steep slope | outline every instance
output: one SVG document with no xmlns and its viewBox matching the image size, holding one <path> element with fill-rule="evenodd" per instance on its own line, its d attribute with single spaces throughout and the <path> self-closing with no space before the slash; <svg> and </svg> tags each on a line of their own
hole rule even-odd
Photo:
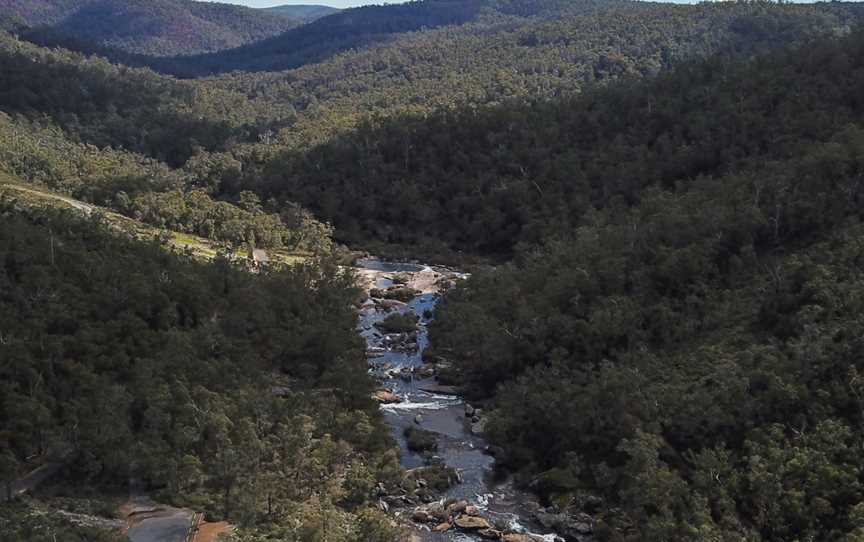
<svg viewBox="0 0 864 542">
<path fill-rule="evenodd" d="M 486 5 L 488 0 L 425 0 L 418 2 L 380 6 L 369 6 L 345 10 L 290 30 L 276 37 L 239 48 L 206 55 L 146 62 L 158 70 L 186 77 L 190 77 L 235 71 L 271 71 L 288 69 L 320 61 L 342 51 L 383 41 L 401 33 L 427 28 L 462 24 L 475 18 Z"/>
<path fill-rule="evenodd" d="M 326 16 L 331 15 L 340 11 L 339 9 L 327 6 L 319 5 L 285 5 L 283 6 L 276 6 L 262 9 L 265 11 L 287 17 L 290 19 L 307 23 Z"/>
<path fill-rule="evenodd" d="M 377 240 L 398 244 L 447 246 L 472 253 L 507 256 L 519 242 L 533 242 L 541 235 L 539 217 L 555 216 L 571 221 L 569 199 L 591 200 L 591 193 L 565 187 L 569 172 L 568 159 L 579 163 L 580 122 L 593 127 L 591 118 L 570 119 L 569 105 L 547 105 L 577 95 L 582 88 L 617 81 L 620 86 L 712 52 L 733 58 L 826 33 L 845 32 L 858 15 L 844 6 L 819 7 L 740 4 L 705 4 L 698 6 L 636 6 L 634 13 L 611 10 L 604 16 L 577 16 L 554 22 L 541 22 L 488 36 L 470 34 L 465 27 L 417 34 L 406 46 L 375 49 L 285 74 L 251 78 L 241 75 L 220 80 L 226 88 L 278 103 L 293 97 L 298 115 L 294 125 L 279 134 L 288 151 L 263 163 L 248 164 L 245 188 L 309 205 L 336 225 L 342 239 L 355 244 Z M 645 103 L 662 103 L 662 97 L 646 93 Z M 530 98 L 532 106 L 519 105 Z"/>
<path fill-rule="evenodd" d="M 139 481 L 139 487 L 234 523 L 242 533 L 272 530 L 295 540 L 321 529 L 320 513 L 327 514 L 326 527 L 344 534 L 342 540 L 388 541 L 396 537 L 380 512 L 370 509 L 371 487 L 392 482 L 399 466 L 385 453 L 391 441 L 372 400 L 362 343 L 356 338 L 353 278 L 330 263 L 322 262 L 254 275 L 223 260 L 205 264 L 162 250 L 157 242 L 139 243 L 116 236 L 97 220 L 85 220 L 66 213 L 28 210 L 5 196 L 0 199 L 0 343 L 0 428 L 0 484 L 23 473 L 48 454 L 64 452 L 68 464 L 59 477 L 74 490 L 65 506 L 88 506 L 83 496 L 99 496 L 112 487 L 124 489 L 131 475 Z M 31 499 L 0 509 L 4 539 L 44 541 L 38 523 L 52 525 L 56 512 L 43 512 L 40 523 L 26 510 L 40 505 Z M 58 524 L 52 527 L 53 540 L 119 540 L 91 529 L 70 529 Z M 277 384 L 282 391 L 278 397 L 270 391 Z"/>
<path fill-rule="evenodd" d="M 181 165 L 198 149 L 226 150 L 231 141 L 255 140 L 257 115 L 242 95 L 212 89 L 205 89 L 155 74 L 148 70 L 136 70 L 112 64 L 102 59 L 85 57 L 75 53 L 38 47 L 0 32 L 0 67 L 5 75 L 0 82 L 0 110 L 35 120 L 47 117 L 78 139 L 103 147 L 109 145 L 148 155 L 176 166 Z M 266 113 L 275 120 L 278 109 L 270 108 Z"/>
<path fill-rule="evenodd" d="M 854 451 L 864 444 L 860 357 L 864 284 L 861 262 L 864 105 L 859 91 L 864 75 L 864 34 L 858 33 L 747 61 L 714 60 L 682 67 L 651 82 L 595 92 L 570 102 L 437 119 L 445 135 L 424 134 L 448 151 L 422 159 L 490 173 L 451 181 L 447 173 L 426 177 L 456 208 L 449 221 L 473 211 L 479 219 L 470 236 L 526 223 L 540 242 L 526 241 L 513 264 L 480 271 L 446 298 L 431 334 L 438 357 L 457 367 L 449 377 L 489 410 L 488 435 L 502 450 L 498 456 L 559 511 L 595 514 L 594 531 L 605 540 L 658 542 L 668 540 L 855 540 L 863 531 L 858 518 L 864 494 L 864 460 Z"/>
<path fill-rule="evenodd" d="M 3 15 L 18 17 L 35 31 L 29 35 L 34 39 L 70 39 L 116 49 L 126 52 L 158 56 L 183 55 L 215 51 L 236 47 L 275 35 L 297 24 L 295 20 L 262 11 L 226 4 L 178 0 L 1 0 L 0 11 Z"/>
</svg>

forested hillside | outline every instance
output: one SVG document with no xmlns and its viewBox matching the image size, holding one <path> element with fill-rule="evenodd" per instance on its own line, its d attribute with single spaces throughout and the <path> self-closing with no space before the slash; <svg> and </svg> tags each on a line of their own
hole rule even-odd
<svg viewBox="0 0 864 542">
<path fill-rule="evenodd" d="M 673 146 L 680 135 L 634 117 L 601 127 L 603 113 L 572 107 L 572 98 L 582 88 L 594 89 L 590 96 L 605 95 L 605 83 L 619 82 L 607 92 L 612 96 L 644 77 L 717 50 L 717 59 L 744 56 L 825 33 L 845 33 L 857 14 L 840 6 L 824 12 L 810 6 L 707 5 L 647 7 L 626 16 L 613 12 L 594 28 L 591 16 L 537 24 L 506 33 L 466 38 L 462 28 L 417 35 L 401 49 L 379 48 L 294 72 L 286 78 L 265 75 L 260 85 L 240 74 L 231 80 L 230 89 L 253 95 L 270 93 L 274 104 L 295 96 L 298 120 L 279 134 L 287 150 L 261 163 L 247 160 L 245 186 L 262 194 L 299 201 L 334 223 L 341 238 L 355 244 L 375 240 L 398 244 L 448 246 L 473 253 L 507 256 L 518 243 L 538 241 L 547 225 L 569 223 L 600 195 L 597 188 L 587 193 L 582 183 L 631 182 L 625 178 L 643 177 L 642 166 L 622 175 L 620 161 L 586 157 L 583 152 L 612 147 L 623 153 L 659 153 L 656 137 L 665 136 Z M 623 98 L 663 112 L 666 90 L 646 89 Z M 651 167 L 698 171 L 712 166 L 686 160 L 650 162 Z M 714 126 L 687 126 L 721 138 L 736 137 L 723 119 Z M 761 103 L 753 105 L 759 116 L 780 123 Z M 714 153 L 729 153 L 726 139 Z M 713 165 L 727 164 L 725 157 L 717 156 Z M 717 69 L 726 70 L 727 61 L 717 60 Z M 704 98 L 693 98 L 695 112 Z"/>
<path fill-rule="evenodd" d="M 319 5 L 285 5 L 265 8 L 264 11 L 287 17 L 294 20 L 305 22 L 310 22 L 323 17 L 337 13 L 339 9 L 327 6 Z"/>
<path fill-rule="evenodd" d="M 187 77 L 191 77 L 236 71 L 270 71 L 283 70 L 316 63 L 342 51 L 358 48 L 389 39 L 401 33 L 427 28 L 461 24 L 474 19 L 489 0 L 428 0 L 383 6 L 369 6 L 345 10 L 293 29 L 273 38 L 239 48 L 206 55 L 150 61 L 146 63 L 161 71 Z"/>
<path fill-rule="evenodd" d="M 99 58 L 88 58 L 69 51 L 44 49 L 0 32 L 0 69 L 5 75 L 0 81 L 0 107 L 5 113 L 22 115 L 35 122 L 47 118 L 78 140 L 102 147 L 113 146 L 144 154 L 176 166 L 184 164 L 198 148 L 209 150 L 226 150 L 228 140 L 255 137 L 241 130 L 250 116 L 242 98 L 225 92 L 214 94 L 188 84 L 179 83 L 144 70 L 135 70 L 111 64 Z"/>
<path fill-rule="evenodd" d="M 332 12 L 294 11 L 301 24 L 278 12 L 178 0 L 0 0 L 0 184 L 20 186 L 0 194 L 0 480 L 7 484 L 43 463 L 61 465 L 56 486 L 127 497 L 133 485 L 153 498 L 232 522 L 245 542 L 393 542 L 399 533 L 385 510 L 419 499 L 420 478 L 407 483 L 386 421 L 369 399 L 374 385 L 356 328 L 359 295 L 353 274 L 338 267 L 349 248 L 477 265 L 439 304 L 425 358 L 436 366 L 440 382 L 467 396 L 500 466 L 542 499 L 545 509 L 582 519 L 598 542 L 864 540 L 864 425 L 862 183 L 864 176 L 864 10 L 854 3 L 776 4 L 761 1 L 676 5 L 618 0 L 429 0 Z M 0 507 L 0 540 L 115 540 L 114 536 L 41 511 L 52 503 L 39 497 Z M 294 264 L 250 269 L 237 258 L 261 248 L 289 255 Z M 32 205 L 22 196 L 36 193 L 72 201 L 80 216 Z M 178 249 L 184 236 L 207 239 L 208 261 Z M 137 223 L 147 235 L 128 236 L 107 217 Z M 406 421 L 424 440 L 423 415 Z"/>
<path fill-rule="evenodd" d="M 478 129 L 463 137 L 441 136 L 452 151 L 417 161 L 513 171 L 510 176 L 474 176 L 476 184 L 444 174 L 426 178 L 454 204 L 469 205 L 447 219 L 476 216 L 474 229 L 463 223 L 463 240 L 524 241 L 513 263 L 479 273 L 447 297 L 432 333 L 437 354 L 456 363 L 455 378 L 469 395 L 495 409 L 488 428 L 492 441 L 507 452 L 500 459 L 559 507 L 597 514 L 601 540 L 857 540 L 861 535 L 862 470 L 861 337 L 861 195 L 864 106 L 858 90 L 864 81 L 864 34 L 858 33 L 747 61 L 714 60 L 685 66 L 655 80 L 596 92 L 563 104 L 503 108 L 488 114 L 443 115 L 432 124 L 454 130 Z M 473 139 L 481 149 L 500 145 L 501 153 L 473 152 L 460 159 L 460 145 Z"/>
<path fill-rule="evenodd" d="M 88 221 L 61 214 L 29 213 L 7 200 L 0 202 L 0 394 L 0 416 L 3 480 L 25 468 L 23 460 L 51 453 L 67 456 L 66 478 L 82 484 L 124 484 L 131 474 L 174 501 L 194 503 L 211 514 L 251 528 L 282 529 L 286 536 L 328 528 L 346 534 L 338 540 L 356 540 L 371 532 L 371 540 L 388 540 L 376 514 L 367 509 L 372 486 L 399 471 L 383 455 L 390 442 L 371 399 L 363 347 L 354 332 L 356 292 L 351 275 L 325 260 L 256 276 L 223 260 L 203 265 L 165 252 L 157 243 L 146 245 L 119 238 L 96 219 Z M 267 392 L 276 385 L 280 394 Z"/>
<path fill-rule="evenodd" d="M 236 47 L 275 35 L 297 25 L 299 21 L 267 12 L 224 3 L 201 2 L 189 0 L 1 0 L 0 11 L 7 16 L 13 16 L 33 31 L 27 33 L 34 39 L 71 40 L 131 53 L 155 56 L 174 56 L 216 51 Z"/>
<path fill-rule="evenodd" d="M 253 246 L 315 253 L 330 250 L 330 229 L 298 206 L 289 203 L 265 210 L 258 196 L 229 189 L 238 185 L 242 164 L 227 155 L 214 154 L 246 141 L 259 141 L 259 136 L 278 120 L 277 111 L 268 109 L 266 120 L 263 112 L 238 94 L 175 81 L 144 70 L 135 70 L 65 51 L 43 49 L 0 32 L 0 69 L 9 75 L 0 80 L 0 167 L 18 177 L 92 203 L 115 209 L 122 214 L 160 228 L 200 235 L 231 247 Z M 229 198 L 217 197 L 226 190 L 235 194 Z"/>
</svg>

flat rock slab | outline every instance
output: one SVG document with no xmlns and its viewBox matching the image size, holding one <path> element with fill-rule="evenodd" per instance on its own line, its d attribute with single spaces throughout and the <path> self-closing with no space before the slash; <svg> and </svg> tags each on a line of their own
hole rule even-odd
<svg viewBox="0 0 864 542">
<path fill-rule="evenodd" d="M 131 542 L 185 542 L 190 529 L 193 516 L 192 512 L 186 510 L 170 509 L 152 516 L 138 522 L 130 528 L 127 534 Z"/>
</svg>

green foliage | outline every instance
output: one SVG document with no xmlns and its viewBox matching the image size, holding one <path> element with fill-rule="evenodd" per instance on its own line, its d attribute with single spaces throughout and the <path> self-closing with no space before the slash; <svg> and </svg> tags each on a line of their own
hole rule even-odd
<svg viewBox="0 0 864 542">
<path fill-rule="evenodd" d="M 126 542 L 127 538 L 115 531 L 100 528 L 79 526 L 48 511 L 32 507 L 25 503 L 12 503 L 0 505 L 0 542 Z"/>
<path fill-rule="evenodd" d="M 331 227 L 317 221 L 310 213 L 296 205 L 286 204 L 279 213 L 265 212 L 257 197 L 250 193 L 241 193 L 236 204 L 226 201 L 216 201 L 205 191 L 236 174 L 235 163 L 204 154 L 197 156 L 184 171 L 172 170 L 161 163 L 132 153 L 71 142 L 62 131 L 52 126 L 38 126 L 20 119 L 14 120 L 0 113 L 0 168 L 26 180 L 101 206 L 107 207 L 154 227 L 193 234 L 234 247 L 285 248 L 289 250 L 325 254 L 331 250 Z"/>
<path fill-rule="evenodd" d="M 305 22 L 310 22 L 323 17 L 337 13 L 339 9 L 321 5 L 284 5 L 268 8 L 264 8 L 264 10 L 278 15 Z"/>
<path fill-rule="evenodd" d="M 807 54 L 785 53 L 794 69 L 783 58 L 763 57 L 751 63 L 733 61 L 738 50 L 747 53 L 828 30 L 840 30 L 853 18 L 841 9 L 812 12 L 811 8 L 726 3 L 650 8 L 630 7 L 636 13 L 602 12 L 597 16 L 610 24 L 596 27 L 587 14 L 556 22 L 541 21 L 501 36 L 473 35 L 464 28 L 446 29 L 460 49 L 442 57 L 436 35 L 420 35 L 403 47 L 368 50 L 282 76 L 265 76 L 262 84 L 245 75 L 235 77 L 231 88 L 259 96 L 262 86 L 278 101 L 298 98 L 296 125 L 282 134 L 287 151 L 272 151 L 265 160 L 245 159 L 243 187 L 269 197 L 294 200 L 334 223 L 341 239 L 358 245 L 374 240 L 423 248 L 440 244 L 471 253 L 509 257 L 520 243 L 533 244 L 561 229 L 572 227 L 585 211 L 619 196 L 627 204 L 641 188 L 738 168 L 748 156 L 784 157 L 795 142 L 774 136 L 806 130 L 822 138 L 859 114 L 854 96 L 860 36 L 840 46 L 826 41 L 808 48 Z M 736 21 L 755 16 L 778 21 L 776 35 L 757 37 L 738 33 Z M 636 79 L 715 51 L 728 52 L 644 83 Z M 839 95 L 836 101 L 847 115 L 838 115 L 815 89 L 795 95 L 791 88 L 816 89 L 823 79 Z M 544 47 L 540 67 L 533 47 L 517 45 L 533 33 Z M 614 80 L 623 84 L 597 87 L 594 83 Z M 588 84 L 592 91 L 572 97 Z M 800 29 L 793 34 L 779 31 L 790 27 Z M 346 73 L 355 79 L 341 86 Z M 647 32 L 632 31 L 644 24 Z"/>
<path fill-rule="evenodd" d="M 418 317 L 411 313 L 404 314 L 402 313 L 394 313 L 389 315 L 383 320 L 375 324 L 375 327 L 386 333 L 409 333 L 417 330 L 418 321 Z"/>
<path fill-rule="evenodd" d="M 407 426 L 404 431 L 404 435 L 406 439 L 408 449 L 417 452 L 429 452 L 437 450 L 437 435 L 433 432 L 420 429 L 413 426 Z"/>
<path fill-rule="evenodd" d="M 35 30 L 26 33 L 33 39 L 70 40 L 117 49 L 125 52 L 161 56 L 185 55 L 227 49 L 273 36 L 297 24 L 294 20 L 259 10 L 221 3 L 207 3 L 182 0 L 43 0 L 36 2 L 25 0 L 11 0 L 3 5 L 5 13 L 19 18 Z"/>
<path fill-rule="evenodd" d="M 325 260 L 270 273 L 250 274 L 222 260 L 206 265 L 166 253 L 158 244 L 144 245 L 119 238 L 96 220 L 87 221 L 42 211 L 27 219 L 4 204 L 0 219 L 0 411 L 4 456 L 20 461 L 69 450 L 69 476 L 83 484 L 127 481 L 130 467 L 152 488 L 179 503 L 196 503 L 212 515 L 250 526 L 285 523 L 294 511 L 323 501 L 344 526 L 354 523 L 353 509 L 366 506 L 378 481 L 388 481 L 392 467 L 383 452 L 392 444 L 370 395 L 373 386 L 366 372 L 363 342 L 355 335 L 354 277 Z M 271 387 L 288 379 L 291 393 L 270 394 Z M 4 464 L 4 479 L 15 471 Z"/>
<path fill-rule="evenodd" d="M 431 331 L 437 354 L 453 361 L 468 395 L 494 404 L 487 427 L 490 440 L 507 450 L 506 462 L 551 501 L 580 508 L 591 494 L 607 503 L 597 510 L 610 540 L 855 540 L 860 534 L 862 447 L 861 339 L 864 303 L 860 237 L 863 232 L 859 190 L 864 133 L 857 91 L 861 71 L 854 62 L 864 39 L 858 34 L 741 62 L 714 61 L 692 65 L 645 84 L 595 93 L 556 111 L 561 122 L 550 125 L 576 148 L 560 147 L 548 154 L 560 164 L 539 166 L 525 155 L 521 162 L 568 175 L 573 183 L 538 181 L 543 190 L 568 203 L 557 213 L 534 215 L 532 225 L 543 241 L 524 239 L 513 263 L 479 271 L 445 298 Z"/>
<path fill-rule="evenodd" d="M 135 70 L 111 64 L 105 60 L 58 49 L 43 49 L 0 32 L 0 68 L 6 74 L 0 81 L 0 108 L 8 114 L 19 114 L 41 124 L 47 116 L 73 138 L 101 147 L 112 146 L 147 155 L 175 166 L 180 166 L 201 149 L 223 151 L 236 141 L 255 137 L 244 124 L 251 122 L 255 114 L 243 98 L 231 93 L 200 87 L 159 76 L 147 70 Z"/>
</svg>

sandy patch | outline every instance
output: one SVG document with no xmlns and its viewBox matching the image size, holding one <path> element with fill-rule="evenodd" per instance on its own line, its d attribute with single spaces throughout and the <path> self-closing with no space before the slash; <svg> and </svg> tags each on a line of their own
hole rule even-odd
<svg viewBox="0 0 864 542">
<path fill-rule="evenodd" d="M 215 542 L 221 534 L 230 534 L 234 530 L 233 526 L 226 522 L 220 522 L 210 523 L 204 522 L 199 525 L 195 534 L 191 542 Z"/>
</svg>

